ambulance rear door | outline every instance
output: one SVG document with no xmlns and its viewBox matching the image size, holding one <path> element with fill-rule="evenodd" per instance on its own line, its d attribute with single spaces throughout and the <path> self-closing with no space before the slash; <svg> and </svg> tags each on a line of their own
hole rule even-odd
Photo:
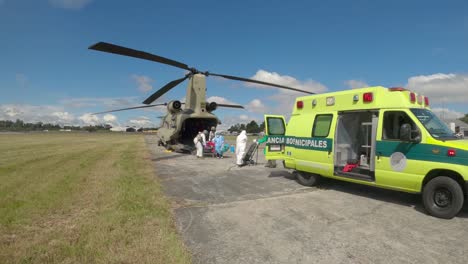
<svg viewBox="0 0 468 264">
<path fill-rule="evenodd" d="M 286 125 L 284 116 L 276 115 L 265 115 L 265 130 L 267 138 L 265 149 L 265 158 L 268 160 L 275 160 L 280 159 L 280 160 L 284 159 L 285 147 L 285 139 Z"/>
</svg>

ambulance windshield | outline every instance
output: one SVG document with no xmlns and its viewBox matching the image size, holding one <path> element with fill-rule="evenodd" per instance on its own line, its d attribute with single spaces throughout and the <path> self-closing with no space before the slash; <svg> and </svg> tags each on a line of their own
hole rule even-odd
<svg viewBox="0 0 468 264">
<path fill-rule="evenodd" d="M 457 139 L 453 131 L 443 122 L 432 112 L 426 109 L 410 109 L 413 113 L 419 120 L 433 137 L 437 139 Z"/>
</svg>

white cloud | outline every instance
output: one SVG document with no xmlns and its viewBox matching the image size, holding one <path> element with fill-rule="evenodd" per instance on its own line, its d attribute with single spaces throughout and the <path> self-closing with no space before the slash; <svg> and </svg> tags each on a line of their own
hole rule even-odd
<svg viewBox="0 0 468 264">
<path fill-rule="evenodd" d="M 0 109 L 2 110 L 0 113 L 1 114 L 3 119 L 7 119 L 16 118 L 20 117 L 23 113 L 21 110 L 21 106 L 13 105 L 2 105 Z"/>
<path fill-rule="evenodd" d="M 264 113 L 268 112 L 268 109 L 263 102 L 259 99 L 254 99 L 246 105 L 246 107 L 247 111 L 251 112 L 264 114 Z"/>
<path fill-rule="evenodd" d="M 234 102 L 224 97 L 216 96 L 212 96 L 206 99 L 207 102 L 216 102 L 218 104 L 224 104 L 237 105 L 241 105 L 241 104 Z M 222 108 L 223 107 L 219 107 L 218 109 Z"/>
<path fill-rule="evenodd" d="M 54 112 L 50 115 L 57 118 L 57 120 L 60 120 L 60 122 L 69 123 L 73 122 L 75 118 L 74 115 L 71 114 L 67 112 Z"/>
<path fill-rule="evenodd" d="M 117 117 L 114 115 L 110 114 L 106 114 L 103 116 L 103 120 L 106 122 L 112 123 L 117 121 Z"/>
<path fill-rule="evenodd" d="M 460 112 L 446 108 L 432 108 L 431 110 L 440 118 L 444 120 L 451 120 L 460 118 L 464 116 L 464 114 Z"/>
<path fill-rule="evenodd" d="M 327 91 L 328 89 L 326 86 L 316 81 L 310 79 L 303 81 L 298 80 L 293 77 L 285 75 L 281 75 L 275 72 L 268 72 L 264 70 L 260 70 L 250 79 L 255 79 L 257 80 L 279 84 L 315 93 L 322 93 Z M 296 97 L 307 95 L 307 94 L 299 92 L 283 89 L 276 89 L 277 93 L 268 97 L 268 99 L 273 101 L 271 105 L 268 110 L 270 114 L 290 115 L 292 107 L 295 101 Z M 264 87 L 266 86 L 254 84 L 249 83 L 247 86 L 256 87 Z"/>
<path fill-rule="evenodd" d="M 79 121 L 80 120 L 86 125 L 96 125 L 100 124 L 100 121 L 98 116 L 90 114 L 91 113 L 86 113 L 79 117 Z"/>
<path fill-rule="evenodd" d="M 69 98 L 63 99 L 59 101 L 64 107 L 71 108 L 84 108 L 97 107 L 100 111 L 104 111 L 113 110 L 130 107 L 138 106 L 142 105 L 140 101 L 142 98 L 134 97 L 122 97 L 120 98 Z M 157 106 L 139 109 L 142 111 L 156 113 L 160 114 L 166 112 L 167 107 L 163 105 Z M 127 110 L 130 111 L 138 111 L 136 110 Z M 159 102 L 154 102 L 155 105 Z"/>
<path fill-rule="evenodd" d="M 248 115 L 243 114 L 239 115 L 235 115 L 233 116 L 231 115 L 225 116 L 221 118 L 222 124 L 217 126 L 218 131 L 219 130 L 225 130 L 229 129 L 232 125 L 239 124 L 246 124 L 253 120 L 257 122 L 259 124 L 264 121 L 262 120 L 264 119 L 254 116 L 256 115 Z"/>
<path fill-rule="evenodd" d="M 286 75 L 281 75 L 275 72 L 270 72 L 260 69 L 254 76 L 250 77 L 251 79 L 278 84 L 307 91 L 315 93 L 321 93 L 327 91 L 327 87 L 311 79 L 303 81 L 297 80 L 296 78 Z M 246 83 L 247 86 L 256 87 L 269 87 L 263 85 L 252 83 Z M 303 94 L 302 93 L 291 91 L 290 90 L 281 89 L 279 90 L 286 93 Z"/>
<path fill-rule="evenodd" d="M 153 89 L 152 84 L 155 81 L 148 76 L 132 74 L 134 75 L 130 76 L 134 79 L 138 86 L 138 90 L 145 93 Z"/>
<path fill-rule="evenodd" d="M 366 87 L 370 86 L 365 82 L 360 80 L 348 80 L 346 81 L 345 82 L 345 86 L 346 84 L 349 88 L 353 89 Z"/>
<path fill-rule="evenodd" d="M 219 104 L 238 104 L 236 103 L 235 103 L 226 98 L 218 96 L 212 96 L 206 99 L 207 102 L 215 102 Z M 184 100 L 185 102 L 185 97 Z"/>
<path fill-rule="evenodd" d="M 128 120 L 128 122 L 127 122 L 130 126 L 143 127 L 152 127 L 156 126 L 148 117 L 144 116 L 141 116 L 136 118 Z"/>
<path fill-rule="evenodd" d="M 64 125 L 72 123 L 75 121 L 74 115 L 64 110 L 63 107 L 58 106 L 44 105 L 34 106 L 36 105 L 12 104 L 5 105 L 0 105 L 0 120 L 13 120 L 20 119 L 25 122 L 34 123 L 39 122 L 55 124 Z"/>
<path fill-rule="evenodd" d="M 296 98 L 296 96 L 282 94 L 280 93 L 279 93 L 269 97 L 269 99 L 274 101 L 274 105 L 273 106 L 269 108 L 269 110 L 268 114 L 272 114 L 288 116 L 291 114 Z"/>
<path fill-rule="evenodd" d="M 4 105 L 0 105 L 0 120 L 14 120 L 19 119 L 27 123 L 35 123 L 40 122 L 61 125 L 61 126 L 68 125 L 80 126 L 89 125 L 109 124 L 114 127 L 116 126 L 120 126 L 117 116 L 112 114 L 106 114 L 103 116 L 93 115 L 89 113 L 81 114 L 72 113 L 68 111 L 61 105 L 56 106 L 52 105 L 38 105 L 16 104 L 6 104 Z M 129 120 L 121 125 L 144 126 L 158 126 L 154 124 L 150 118 L 144 116 L 140 116 Z"/>
<path fill-rule="evenodd" d="M 409 78 L 407 86 L 409 89 L 418 93 L 429 97 L 431 102 L 438 103 L 468 103 L 468 75 L 464 74 L 455 74 L 451 73 L 447 74 L 441 73 L 436 73 L 438 74 L 414 76 Z"/>
<path fill-rule="evenodd" d="M 113 127 L 117 127 L 120 126 L 120 122 L 119 124 L 118 120 L 117 116 L 116 116 L 112 114 L 105 114 L 102 118 L 102 123 L 109 125 Z"/>
<path fill-rule="evenodd" d="M 91 2 L 93 0 L 49 0 L 49 2 L 52 6 L 67 9 L 73 9 L 77 10 L 81 9 Z"/>
<path fill-rule="evenodd" d="M 247 115 L 240 115 L 239 118 L 240 120 L 245 121 L 249 120 L 249 116 Z"/>
</svg>

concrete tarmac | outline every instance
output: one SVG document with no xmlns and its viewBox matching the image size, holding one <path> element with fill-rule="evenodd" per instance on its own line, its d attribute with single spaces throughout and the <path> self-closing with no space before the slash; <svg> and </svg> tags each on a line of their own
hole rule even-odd
<svg viewBox="0 0 468 264">
<path fill-rule="evenodd" d="M 192 253 L 195 263 L 466 263 L 468 255 L 468 203 L 455 219 L 445 220 L 432 217 L 425 213 L 420 196 L 332 180 L 323 180 L 318 187 L 304 187 L 296 182 L 293 174 L 279 163 L 276 169 L 266 168 L 262 150 L 256 166 L 236 167 L 234 154 L 228 152 L 224 159 L 210 158 L 198 159 L 192 155 L 169 153 L 158 147 L 153 136 L 146 136 L 147 143 L 152 152 L 156 174 L 162 183 L 164 192 L 173 204 L 177 227 L 185 243 Z"/>
</svg>

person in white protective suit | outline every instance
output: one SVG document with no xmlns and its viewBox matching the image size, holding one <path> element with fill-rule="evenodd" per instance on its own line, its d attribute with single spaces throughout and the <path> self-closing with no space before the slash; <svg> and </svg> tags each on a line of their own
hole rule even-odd
<svg viewBox="0 0 468 264">
<path fill-rule="evenodd" d="M 196 148 L 196 154 L 197 158 L 202 158 L 203 156 L 203 147 L 206 143 L 206 141 L 204 133 L 200 131 L 195 137 L 194 139 L 194 143 Z"/>
<path fill-rule="evenodd" d="M 242 160 L 245 154 L 246 150 L 247 139 L 247 135 L 245 130 L 244 130 L 237 136 L 236 143 L 236 155 L 237 159 L 236 163 L 238 166 L 242 166 L 243 164 L 243 160 Z"/>
<path fill-rule="evenodd" d="M 212 126 L 209 132 L 209 136 L 208 141 L 213 141 L 215 137 L 216 133 L 215 132 L 216 128 L 213 126 Z"/>
</svg>

